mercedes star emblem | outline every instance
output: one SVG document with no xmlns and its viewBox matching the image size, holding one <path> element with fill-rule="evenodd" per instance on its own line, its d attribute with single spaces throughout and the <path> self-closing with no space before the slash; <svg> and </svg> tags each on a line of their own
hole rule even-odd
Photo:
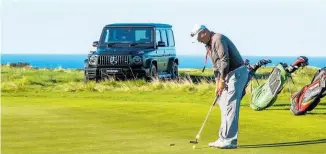
<svg viewBox="0 0 326 154">
<path fill-rule="evenodd" d="M 117 63 L 117 56 L 111 56 L 110 58 L 110 62 L 112 65 L 116 65 Z"/>
</svg>

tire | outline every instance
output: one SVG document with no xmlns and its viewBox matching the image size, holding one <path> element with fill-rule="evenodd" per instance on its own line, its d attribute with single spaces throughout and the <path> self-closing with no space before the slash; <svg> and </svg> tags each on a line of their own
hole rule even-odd
<svg viewBox="0 0 326 154">
<path fill-rule="evenodd" d="M 173 64 L 171 70 L 171 79 L 178 79 L 179 76 L 178 71 L 178 66 L 176 62 L 173 62 Z"/>
<path fill-rule="evenodd" d="M 151 64 L 150 69 L 150 73 L 148 77 L 147 75 L 148 80 L 153 81 L 153 80 L 157 80 L 158 79 L 158 75 L 157 68 L 155 65 Z"/>
<path fill-rule="evenodd" d="M 97 83 L 100 82 L 101 78 L 98 77 L 94 78 L 89 78 L 89 77 L 86 73 L 86 72 L 85 70 L 84 77 L 84 83 L 87 83 L 91 81 L 96 81 Z"/>
<path fill-rule="evenodd" d="M 84 83 L 88 83 L 89 82 L 89 78 L 86 73 L 86 70 L 88 66 L 88 59 L 85 59 L 84 62 Z"/>
<path fill-rule="evenodd" d="M 84 73 L 84 83 L 88 83 L 89 82 L 89 78 L 86 74 L 86 70 Z"/>
</svg>

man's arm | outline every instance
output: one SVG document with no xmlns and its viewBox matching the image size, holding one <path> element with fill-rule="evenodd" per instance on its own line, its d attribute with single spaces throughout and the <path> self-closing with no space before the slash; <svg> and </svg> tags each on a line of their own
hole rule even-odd
<svg viewBox="0 0 326 154">
<path fill-rule="evenodd" d="M 218 47 L 217 50 L 218 55 L 220 59 L 220 65 L 219 72 L 221 73 L 220 76 L 220 80 L 223 82 L 226 76 L 229 72 L 229 53 L 226 43 L 221 40 L 215 42 L 218 44 L 216 46 Z"/>
</svg>

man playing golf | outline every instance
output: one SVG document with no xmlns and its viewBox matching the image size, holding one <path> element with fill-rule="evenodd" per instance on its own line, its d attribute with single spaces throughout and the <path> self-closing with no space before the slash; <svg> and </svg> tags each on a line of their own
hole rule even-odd
<svg viewBox="0 0 326 154">
<path fill-rule="evenodd" d="M 242 97 L 242 93 L 245 87 L 248 77 L 249 73 L 239 52 L 236 47 L 229 38 L 221 34 L 216 33 L 207 29 L 204 25 L 195 25 L 191 33 L 191 37 L 196 41 L 203 43 L 206 47 L 206 58 L 205 62 L 206 64 L 207 56 L 210 57 L 212 64 L 215 78 L 216 82 L 216 95 L 220 97 L 218 102 L 221 112 L 221 123 L 219 131 L 219 138 L 214 142 L 209 143 L 209 147 L 214 147 L 226 149 L 237 148 L 238 129 L 239 113 L 240 102 Z"/>
</svg>

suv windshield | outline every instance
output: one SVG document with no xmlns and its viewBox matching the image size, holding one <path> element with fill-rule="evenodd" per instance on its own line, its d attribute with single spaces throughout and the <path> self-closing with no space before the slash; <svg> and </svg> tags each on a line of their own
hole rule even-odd
<svg viewBox="0 0 326 154">
<path fill-rule="evenodd" d="M 147 44 L 152 44 L 153 42 L 153 28 L 147 27 L 108 27 L 103 30 L 103 32 L 100 43 L 103 44 L 110 44 L 131 43 L 136 46 L 136 45 Z"/>
</svg>

